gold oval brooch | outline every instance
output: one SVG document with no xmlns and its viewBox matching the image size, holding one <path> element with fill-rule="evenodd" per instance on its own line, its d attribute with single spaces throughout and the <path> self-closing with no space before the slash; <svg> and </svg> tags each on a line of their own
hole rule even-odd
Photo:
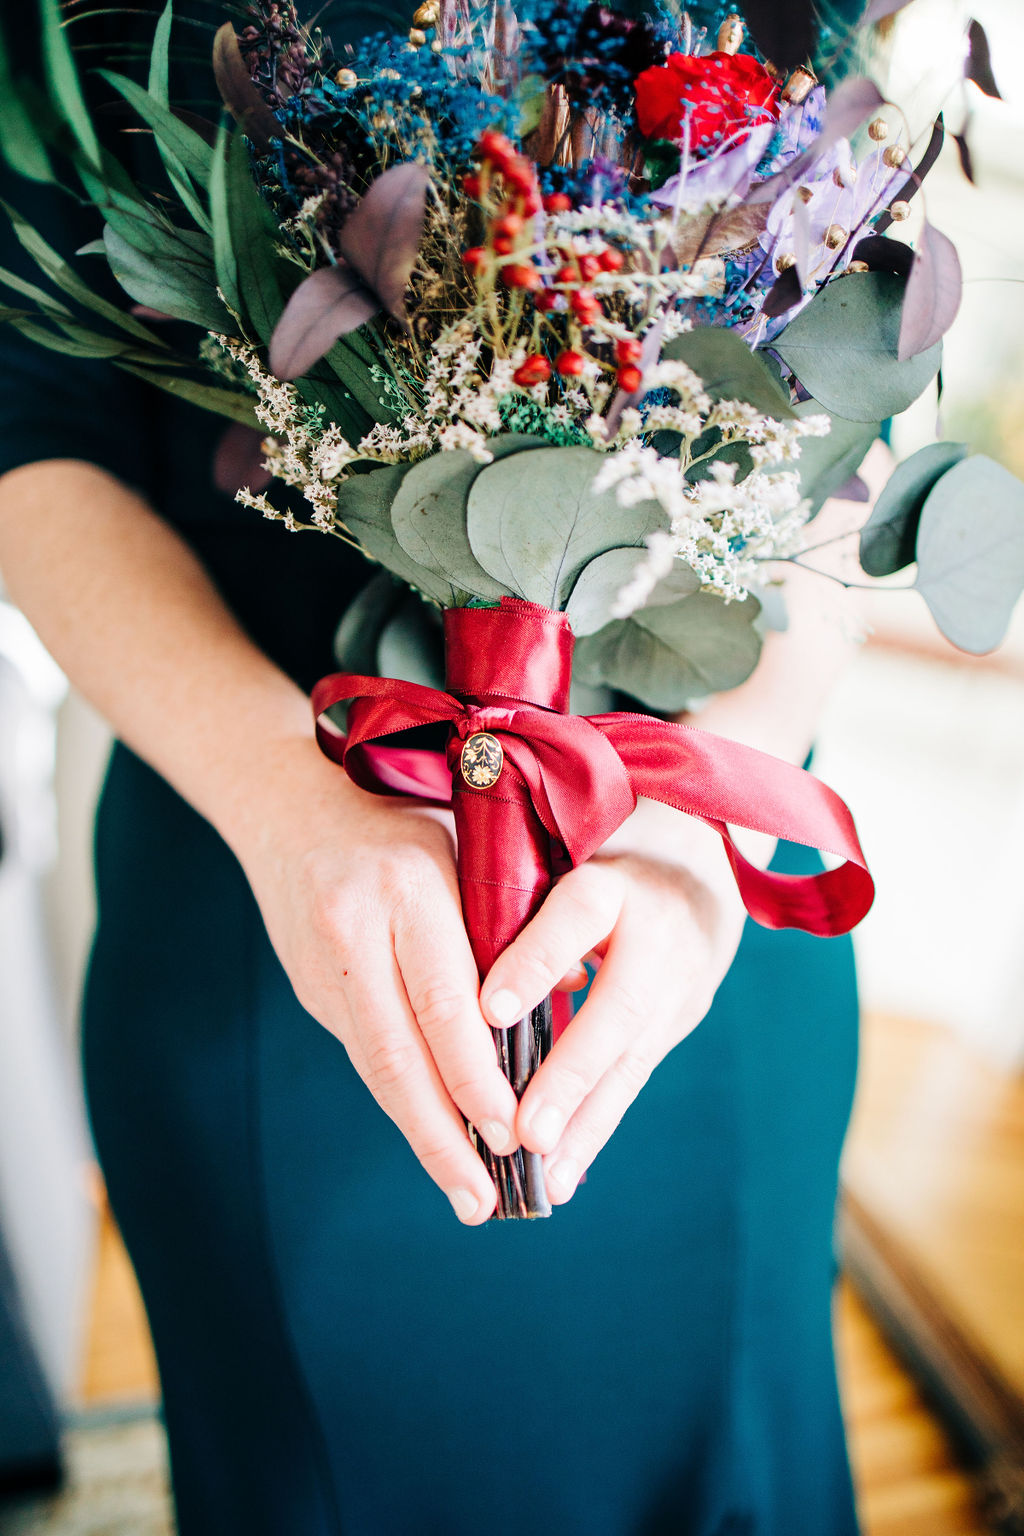
<svg viewBox="0 0 1024 1536">
<path fill-rule="evenodd" d="M 467 738 L 461 751 L 460 766 L 462 775 L 466 783 L 473 787 L 484 789 L 492 787 L 497 781 L 502 771 L 504 754 L 500 741 L 492 733 L 478 732 Z"/>
</svg>

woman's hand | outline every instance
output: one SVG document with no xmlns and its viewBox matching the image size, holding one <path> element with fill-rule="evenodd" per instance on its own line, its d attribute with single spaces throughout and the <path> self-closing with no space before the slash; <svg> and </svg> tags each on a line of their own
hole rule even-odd
<svg viewBox="0 0 1024 1536">
<path fill-rule="evenodd" d="M 520 1017 L 558 984 L 581 985 L 583 957 L 596 957 L 600 966 L 586 1001 L 535 1075 L 520 1104 L 516 1122 L 518 1138 L 527 1149 L 545 1154 L 546 1186 L 552 1203 L 564 1203 L 663 1057 L 704 1018 L 737 950 L 745 915 L 717 833 L 655 802 L 642 801 L 636 813 L 597 856 L 560 879 L 533 920 L 495 962 L 481 990 L 484 1011 L 495 1025 L 505 1025 Z"/>
<path fill-rule="evenodd" d="M 424 1167 L 448 1197 L 461 1221 L 476 1225 L 492 1213 L 496 1198 L 493 1184 L 468 1137 L 463 1116 L 473 1124 L 496 1153 L 513 1150 L 516 1098 L 498 1065 L 492 1034 L 480 1010 L 478 977 L 463 924 L 456 879 L 450 818 L 399 800 L 387 801 L 356 788 L 308 742 L 308 760 L 275 780 L 291 785 L 286 803 L 276 800 L 258 820 L 260 835 L 234 840 L 275 948 L 302 1005 L 343 1043 L 357 1072 L 405 1136 Z"/>
</svg>

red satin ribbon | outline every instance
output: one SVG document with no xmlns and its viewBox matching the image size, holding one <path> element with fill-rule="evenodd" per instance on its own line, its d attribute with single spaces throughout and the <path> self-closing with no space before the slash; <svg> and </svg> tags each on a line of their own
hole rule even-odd
<svg viewBox="0 0 1024 1536">
<path fill-rule="evenodd" d="M 312 693 L 319 745 L 361 787 L 380 794 L 412 795 L 430 804 L 447 805 L 452 800 L 451 777 L 463 738 L 482 730 L 495 735 L 522 776 L 540 821 L 574 866 L 592 855 L 633 810 L 639 795 L 658 800 L 705 821 L 721 835 L 747 912 L 765 928 L 795 928 L 828 937 L 848 932 L 867 912 L 875 894 L 849 809 L 832 790 L 804 770 L 743 745 L 691 727 L 627 712 L 578 717 L 527 704 L 476 705 L 443 691 L 403 681 L 341 673 L 321 679 Z M 749 828 L 839 856 L 842 865 L 808 877 L 761 871 L 746 860 L 733 843 L 729 825 Z M 382 739 L 411 727 L 449 722 L 448 768 L 439 753 L 380 746 Z M 334 705 L 350 700 L 347 736 L 324 714 Z"/>
</svg>

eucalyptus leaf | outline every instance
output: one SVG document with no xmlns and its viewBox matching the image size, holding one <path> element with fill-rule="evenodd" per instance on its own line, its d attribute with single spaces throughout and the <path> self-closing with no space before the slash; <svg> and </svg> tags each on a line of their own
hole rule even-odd
<svg viewBox="0 0 1024 1536">
<path fill-rule="evenodd" d="M 978 454 L 956 464 L 939 479 L 925 501 L 919 525 L 916 548 L 918 567 L 916 585 L 943 634 L 956 646 L 975 655 L 992 651 L 1003 640 L 1014 608 L 1024 588 L 1024 484 L 999 463 Z"/>
<path fill-rule="evenodd" d="M 635 547 L 612 549 L 597 557 L 584 567 L 570 595 L 566 608 L 567 617 L 575 635 L 583 636 L 595 633 L 609 623 L 613 606 L 620 592 L 631 580 L 646 552 Z M 676 561 L 670 574 L 661 580 L 646 600 L 644 607 L 661 606 L 680 601 L 692 595 L 700 586 L 700 579 L 691 568 Z"/>
<path fill-rule="evenodd" d="M 929 444 L 898 465 L 879 495 L 874 508 L 860 535 L 860 563 L 866 574 L 875 577 L 890 575 L 913 563 L 919 522 L 926 499 L 937 482 L 969 453 L 967 445 L 955 442 Z"/>
<path fill-rule="evenodd" d="M 191 378 L 152 367 L 141 366 L 118 359 L 115 364 L 131 374 L 205 410 L 262 430 L 254 412 L 252 397 L 240 392 L 200 382 Z"/>
<path fill-rule="evenodd" d="M 172 257 L 162 262 L 135 249 L 108 224 L 104 230 L 104 244 L 111 271 L 124 291 L 137 302 L 174 318 L 195 324 L 208 331 L 224 332 L 233 329 L 232 319 L 216 294 L 216 279 L 211 266 L 206 277 L 191 266 L 185 266 Z"/>
<path fill-rule="evenodd" d="M 311 272 L 293 291 L 271 336 L 269 358 L 270 370 L 281 380 L 293 380 L 302 375 L 330 350 L 339 337 L 363 324 L 379 310 L 379 303 L 352 268 L 343 262 Z"/>
<path fill-rule="evenodd" d="M 906 409 L 921 393 L 937 371 L 941 360 L 941 342 L 902 362 L 897 355 L 902 300 L 905 285 L 898 277 L 880 271 L 845 276 L 821 289 L 774 340 L 773 347 L 806 389 L 827 411 L 851 421 L 876 422 Z"/>
<path fill-rule="evenodd" d="M 391 506 L 404 477 L 412 466 L 399 464 L 352 475 L 339 488 L 337 509 L 339 519 L 369 556 L 409 585 L 446 607 L 455 606 L 457 595 L 451 583 L 412 559 L 396 541 L 391 522 Z"/>
<path fill-rule="evenodd" d="M 409 556 L 461 590 L 479 598 L 499 598 L 512 591 L 486 571 L 473 554 L 467 531 L 467 503 L 473 483 L 485 467 L 466 450 L 442 451 L 413 465 L 403 480 L 391 507 L 391 521 L 398 541 Z M 528 435 L 508 434 L 487 441 L 495 461 L 541 445 L 542 440 Z"/>
<path fill-rule="evenodd" d="M 377 648 L 380 635 L 402 598 L 404 590 L 389 571 L 378 569 L 346 610 L 334 638 L 334 656 L 342 669 L 361 675 L 374 675 L 377 670 Z"/>
<path fill-rule="evenodd" d="M 384 626 L 378 642 L 376 668 L 382 677 L 394 677 L 428 687 L 443 688 L 445 679 L 444 640 L 438 610 L 414 595 L 407 593 L 394 614 Z"/>
<path fill-rule="evenodd" d="M 814 399 L 799 403 L 795 414 L 801 418 L 822 414 L 830 414 L 831 424 L 829 433 L 823 437 L 805 437 L 801 439 L 800 456 L 797 461 L 775 467 L 794 470 L 799 475 L 802 496 L 810 501 L 810 517 L 814 516 L 829 498 L 836 495 L 860 466 L 880 430 L 880 421 L 858 422 L 822 410 L 821 404 Z"/>
<path fill-rule="evenodd" d="M 40 0 L 40 16 L 43 56 L 47 79 L 53 97 L 63 114 L 83 154 L 97 170 L 101 164 L 100 148 L 89 110 L 85 101 L 65 28 L 60 0 Z"/>
<path fill-rule="evenodd" d="M 642 544 L 647 534 L 666 527 L 666 515 L 656 503 L 646 501 L 630 507 L 620 506 L 614 487 L 597 495 L 592 486 L 602 462 L 596 451 L 582 446 L 530 450 L 486 467 L 474 481 L 468 500 L 467 527 L 472 551 L 486 571 L 513 593 L 553 609 L 563 608 L 585 564 L 610 548 Z"/>
<path fill-rule="evenodd" d="M 703 590 L 671 605 L 642 609 L 628 620 L 614 621 L 596 633 L 582 638 L 576 646 L 576 669 L 582 681 L 620 689 L 654 709 L 675 711 L 706 695 L 736 687 L 752 673 L 760 654 L 761 640 L 755 626 L 760 606 L 754 597 L 728 604 Z"/>
<path fill-rule="evenodd" d="M 662 359 L 683 361 L 699 376 L 705 390 L 713 400 L 744 400 L 760 412 L 781 419 L 790 419 L 793 414 L 788 393 L 765 360 L 751 351 L 735 332 L 724 327 L 697 327 L 669 341 L 662 350 Z"/>
</svg>

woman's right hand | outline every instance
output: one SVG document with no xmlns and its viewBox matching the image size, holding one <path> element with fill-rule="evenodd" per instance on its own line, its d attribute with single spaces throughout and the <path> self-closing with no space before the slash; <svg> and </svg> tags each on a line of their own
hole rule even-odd
<svg viewBox="0 0 1024 1536">
<path fill-rule="evenodd" d="M 478 1224 L 493 1212 L 496 1197 L 493 1183 L 468 1137 L 463 1117 L 471 1122 L 497 1154 L 514 1150 L 515 1094 L 498 1066 L 493 1037 L 479 1007 L 479 980 L 462 919 L 455 868 L 451 817 L 404 800 L 379 798 L 356 787 L 309 742 L 294 744 L 299 762 L 270 771 L 267 804 L 246 818 L 246 833 L 231 839 L 255 894 L 273 944 L 302 1006 L 341 1041 L 362 1078 L 465 1224 Z"/>
</svg>

